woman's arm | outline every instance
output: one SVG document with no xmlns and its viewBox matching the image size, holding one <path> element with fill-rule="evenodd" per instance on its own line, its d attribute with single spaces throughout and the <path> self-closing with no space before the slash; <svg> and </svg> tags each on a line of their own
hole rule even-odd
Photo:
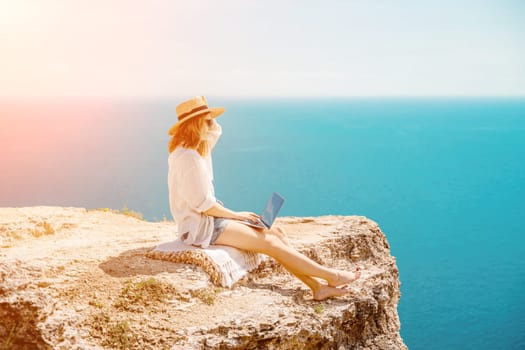
<svg viewBox="0 0 525 350">
<path fill-rule="evenodd" d="M 236 212 L 224 207 L 220 203 L 216 202 L 212 207 L 202 213 L 211 216 L 234 219 L 237 220 L 248 220 L 253 221 L 259 219 L 259 216 L 257 214 L 250 212 Z"/>
<path fill-rule="evenodd" d="M 212 119 L 212 124 L 209 128 L 207 133 L 210 149 L 213 149 L 218 141 L 218 140 L 222 134 L 222 128 L 217 122 L 215 119 Z"/>
</svg>

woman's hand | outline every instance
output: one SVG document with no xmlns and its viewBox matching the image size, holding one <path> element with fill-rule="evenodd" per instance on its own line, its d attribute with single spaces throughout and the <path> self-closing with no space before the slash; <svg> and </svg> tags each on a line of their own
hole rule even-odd
<svg viewBox="0 0 525 350">
<path fill-rule="evenodd" d="M 208 132 L 214 133 L 218 133 L 222 132 L 222 128 L 218 122 L 214 119 L 211 119 L 208 124 Z"/>
<path fill-rule="evenodd" d="M 259 215 L 256 214 L 252 212 L 236 212 L 237 215 L 236 215 L 235 219 L 240 220 L 254 221 L 258 221 L 260 219 Z"/>
<path fill-rule="evenodd" d="M 213 149 L 216 144 L 222 133 L 222 129 L 220 125 L 214 120 L 216 119 L 211 119 L 209 126 L 208 124 L 207 137 L 210 148 Z"/>
<path fill-rule="evenodd" d="M 252 212 L 236 212 L 226 208 L 217 201 L 212 207 L 202 213 L 210 216 L 241 220 L 255 221 L 259 220 L 259 216 Z"/>
</svg>

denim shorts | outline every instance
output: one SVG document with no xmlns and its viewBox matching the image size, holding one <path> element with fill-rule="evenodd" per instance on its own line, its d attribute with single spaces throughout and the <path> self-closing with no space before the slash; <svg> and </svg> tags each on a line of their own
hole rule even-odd
<svg viewBox="0 0 525 350">
<path fill-rule="evenodd" d="M 230 220 L 223 218 L 214 217 L 214 227 L 211 240 L 210 241 L 210 245 L 215 243 L 215 242 L 219 237 L 222 232 L 223 232 Z"/>
</svg>

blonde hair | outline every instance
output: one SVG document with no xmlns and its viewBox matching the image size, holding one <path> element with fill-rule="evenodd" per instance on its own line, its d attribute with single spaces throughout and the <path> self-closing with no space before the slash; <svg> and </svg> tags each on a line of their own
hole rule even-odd
<svg viewBox="0 0 525 350">
<path fill-rule="evenodd" d="M 178 123 L 170 129 L 168 134 L 172 137 L 168 145 L 169 154 L 172 152 L 179 146 L 196 150 L 202 157 L 206 156 L 209 152 L 209 144 L 205 134 L 206 130 L 206 119 L 211 113 L 205 113 L 205 114 L 194 117 L 186 121 Z"/>
</svg>

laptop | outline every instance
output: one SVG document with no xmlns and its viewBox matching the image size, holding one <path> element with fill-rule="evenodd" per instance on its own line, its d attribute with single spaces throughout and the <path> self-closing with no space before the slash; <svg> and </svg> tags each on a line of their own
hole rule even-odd
<svg viewBox="0 0 525 350">
<path fill-rule="evenodd" d="M 240 220 L 238 221 L 249 226 L 257 228 L 263 228 L 269 229 L 272 225 L 278 214 L 284 202 L 284 198 L 281 197 L 278 193 L 274 192 L 270 197 L 258 221 L 254 221 Z"/>
</svg>

